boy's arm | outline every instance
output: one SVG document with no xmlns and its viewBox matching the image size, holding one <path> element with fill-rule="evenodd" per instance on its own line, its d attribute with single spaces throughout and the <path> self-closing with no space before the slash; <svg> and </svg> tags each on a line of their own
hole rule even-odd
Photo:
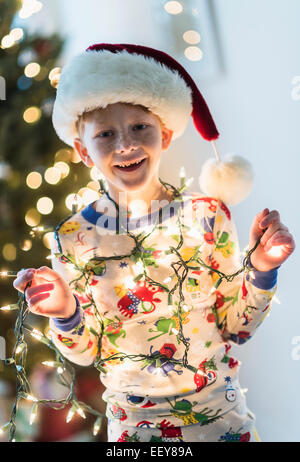
<svg viewBox="0 0 300 462">
<path fill-rule="evenodd" d="M 90 331 L 89 327 L 92 327 L 94 331 L 98 332 L 93 310 L 91 306 L 87 309 L 83 311 L 83 305 L 90 303 L 85 294 L 85 281 L 83 277 L 79 280 L 72 283 L 72 281 L 80 276 L 80 272 L 74 268 L 72 264 L 65 262 L 59 257 L 53 255 L 60 252 L 58 245 L 55 239 L 51 246 L 52 264 L 52 269 L 58 272 L 69 284 L 72 292 L 76 300 L 76 310 L 73 316 L 67 319 L 55 318 L 50 318 L 49 325 L 52 341 L 59 350 L 67 359 L 76 364 L 87 366 L 92 364 L 97 354 L 98 337 Z M 74 249 L 71 240 L 68 236 L 58 233 L 64 255 L 75 258 Z"/>
<path fill-rule="evenodd" d="M 263 272 L 252 269 L 251 277 L 246 270 L 241 273 L 230 282 L 223 279 L 216 292 L 217 298 L 214 306 L 217 325 L 224 340 L 230 340 L 237 344 L 243 344 L 252 337 L 255 331 L 270 311 L 271 301 L 277 290 L 277 273 L 279 266 L 271 271 Z M 214 240 L 213 251 L 211 255 L 212 261 L 211 265 L 227 275 L 235 273 L 244 265 L 241 257 L 236 227 L 229 210 L 222 201 L 218 201 L 214 219 L 213 236 Z M 213 273 L 213 278 L 214 284 L 219 278 L 218 273 Z"/>
</svg>

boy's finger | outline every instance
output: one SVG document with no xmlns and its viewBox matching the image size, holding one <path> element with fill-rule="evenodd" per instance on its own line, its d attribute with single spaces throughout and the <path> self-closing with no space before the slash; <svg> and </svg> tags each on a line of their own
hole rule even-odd
<svg viewBox="0 0 300 462">
<path fill-rule="evenodd" d="M 39 303 L 41 301 L 46 299 L 50 296 L 49 292 L 45 292 L 47 293 L 41 293 L 32 297 L 31 296 L 28 300 L 28 304 L 29 304 L 31 308 L 33 308 L 35 304 Z"/>
<path fill-rule="evenodd" d="M 42 284 L 37 286 L 28 288 L 27 291 L 27 296 L 29 297 L 33 297 L 31 296 L 36 295 L 42 292 L 45 292 L 50 291 L 54 289 L 54 284 L 52 283 L 45 283 L 47 284 Z"/>
<path fill-rule="evenodd" d="M 21 273 L 21 274 L 18 278 L 13 281 L 13 284 L 14 288 L 21 292 L 24 292 L 26 284 L 33 279 L 35 273 L 35 269 L 33 268 L 34 269 L 25 270 L 25 272 Z"/>
</svg>

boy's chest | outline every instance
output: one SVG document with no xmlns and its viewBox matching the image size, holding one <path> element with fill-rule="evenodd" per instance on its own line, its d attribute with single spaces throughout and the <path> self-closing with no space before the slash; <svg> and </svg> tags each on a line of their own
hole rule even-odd
<svg viewBox="0 0 300 462">
<path fill-rule="evenodd" d="M 170 316 L 176 310 L 180 300 L 190 308 L 196 305 L 205 307 L 210 297 L 208 295 L 212 285 L 212 276 L 207 269 L 201 266 L 199 259 L 208 264 L 211 251 L 211 245 L 201 238 L 178 232 L 178 227 L 170 227 L 155 231 L 145 239 L 137 238 L 138 233 L 135 231 L 135 238 L 124 235 L 99 236 L 95 234 L 89 241 L 87 246 L 81 249 L 76 249 L 77 256 L 81 259 L 83 254 L 93 269 L 89 280 L 91 292 L 98 310 L 103 314 L 108 312 L 113 315 L 128 320 L 143 318 L 152 313 L 159 316 Z M 172 295 L 171 300 L 169 295 L 170 291 Z"/>
</svg>

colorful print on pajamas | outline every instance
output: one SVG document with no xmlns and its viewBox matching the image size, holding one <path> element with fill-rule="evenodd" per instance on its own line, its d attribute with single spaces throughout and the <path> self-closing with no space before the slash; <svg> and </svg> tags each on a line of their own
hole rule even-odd
<svg viewBox="0 0 300 462">
<path fill-rule="evenodd" d="M 122 360 L 107 359 L 104 365 L 106 372 L 100 372 L 100 379 L 106 388 L 101 398 L 107 403 L 106 414 L 109 420 L 108 431 L 109 441 L 133 439 L 144 441 L 160 438 L 181 438 L 185 441 L 200 441 L 259 440 L 255 428 L 255 416 L 247 407 L 244 394 L 239 383 L 240 361 L 231 354 L 231 344 L 242 345 L 250 339 L 269 312 L 272 299 L 277 289 L 277 269 L 262 273 L 253 268 L 250 274 L 245 270 L 229 282 L 224 278 L 216 290 L 212 290 L 219 279 L 218 273 L 192 260 L 182 287 L 184 305 L 180 311 L 184 336 L 189 344 L 187 359 L 190 369 L 169 359 L 183 359 L 185 347 L 179 335 L 178 291 L 173 294 L 172 306 L 168 305 L 167 291 L 145 279 L 133 280 L 136 274 L 136 261 L 128 257 L 135 246 L 135 240 L 125 233 L 115 234 L 115 227 L 119 224 L 111 210 L 111 203 L 104 194 L 97 202 L 97 211 L 91 204 L 64 222 L 58 232 L 64 254 L 72 258 L 75 263 L 90 268 L 89 289 L 96 306 L 90 304 L 89 292 L 85 290 L 84 278 L 79 279 L 80 273 L 60 256 L 57 244 L 52 246 L 52 267 L 69 282 L 77 302 L 77 310 L 69 320 L 50 319 L 50 332 L 54 343 L 65 357 L 74 363 L 85 366 L 92 365 L 98 352 L 98 337 L 101 326 L 98 320 L 100 314 L 102 321 L 101 358 L 109 358 L 116 353 L 124 352 L 128 355 L 152 355 L 159 352 L 166 357 L 158 363 L 153 359 L 135 360 L 128 358 Z M 158 214 L 126 219 L 130 233 L 136 235 L 142 232 L 146 235 L 140 255 L 151 279 L 172 288 L 177 281 L 171 264 L 179 260 L 178 254 L 168 251 L 181 243 L 181 238 L 177 218 L 182 217 L 182 244 L 178 251 L 181 259 L 188 261 L 197 253 L 204 264 L 227 275 L 236 273 L 242 266 L 236 228 L 229 209 L 220 200 L 197 193 L 183 196 L 183 202 L 173 201 L 161 210 L 161 223 L 152 233 Z M 116 258 L 92 264 L 92 257 L 121 256 Z"/>
</svg>

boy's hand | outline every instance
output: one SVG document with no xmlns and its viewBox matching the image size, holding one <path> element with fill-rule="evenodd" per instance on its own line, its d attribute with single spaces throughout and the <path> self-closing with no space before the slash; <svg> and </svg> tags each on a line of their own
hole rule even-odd
<svg viewBox="0 0 300 462">
<path fill-rule="evenodd" d="M 295 243 L 293 237 L 289 232 L 287 227 L 281 223 L 279 212 L 273 209 L 270 213 L 268 207 L 256 215 L 250 230 L 249 239 L 249 249 L 253 248 L 258 238 L 262 236 L 259 244 L 255 251 L 251 254 L 250 261 L 254 268 L 260 271 L 268 271 L 281 265 L 292 253 L 295 249 Z M 265 232 L 262 231 L 266 228 Z"/>
<path fill-rule="evenodd" d="M 27 283 L 31 281 L 31 285 L 27 287 L 25 294 L 29 310 L 34 313 L 39 315 L 56 318 L 69 318 L 76 312 L 76 301 L 67 282 L 57 272 L 46 266 L 43 266 L 37 269 L 31 268 L 19 271 L 13 283 L 14 288 L 23 293 Z"/>
</svg>

